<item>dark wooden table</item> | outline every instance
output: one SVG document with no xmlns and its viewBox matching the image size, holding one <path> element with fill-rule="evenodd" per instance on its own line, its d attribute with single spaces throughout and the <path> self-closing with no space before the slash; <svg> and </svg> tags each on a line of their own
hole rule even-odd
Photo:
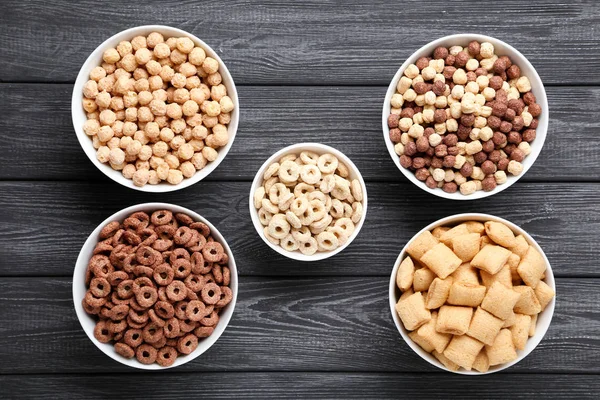
<svg viewBox="0 0 600 400">
<path fill-rule="evenodd" d="M 600 3 L 590 0 L 474 2 L 458 1 L 262 1 L 106 1 L 0 1 L 0 398 L 206 397 L 211 398 L 254 397 L 428 398 L 435 397 L 484 398 L 527 396 L 571 398 L 597 397 L 600 391 L 600 212 Z M 241 121 L 234 147 L 219 168 L 205 180 L 177 193 L 153 195 L 129 190 L 107 179 L 90 163 L 77 142 L 69 114 L 72 85 L 82 63 L 96 46 L 118 31 L 141 24 L 167 24 L 192 32 L 217 50 L 235 78 L 240 97 Z M 402 62 L 419 47 L 433 39 L 459 31 L 488 34 L 511 43 L 529 58 L 545 82 L 550 108 L 550 125 L 546 144 L 536 164 L 518 184 L 491 198 L 470 202 L 450 202 L 425 193 L 406 180 L 391 162 L 381 135 L 380 112 L 387 85 Z M 239 300 L 231 323 L 219 341 L 206 354 L 181 367 L 161 373 L 143 373 L 110 360 L 89 341 L 76 319 L 71 296 L 71 276 L 79 249 L 91 231 L 107 216 L 127 206 L 146 201 L 166 201 L 192 208 L 215 223 L 231 244 L 240 272 Z M 405 242 L 426 224 L 449 214 L 472 211 L 491 213 L 509 219 L 527 230 L 545 250 L 555 272 L 558 296 L 553 322 L 543 342 L 524 361 L 504 372 L 480 377 L 466 377 L 446 373 L 425 363 L 405 344 L 391 321 L 386 290 L 392 265 Z M 352 158 L 365 176 L 369 192 L 369 215 L 359 237 L 341 254 L 323 262 L 303 263 L 283 258 L 267 247 L 253 230 L 248 211 L 248 193 L 255 170 L 276 150 L 299 141 L 315 141 L 334 146 Z"/>
</svg>

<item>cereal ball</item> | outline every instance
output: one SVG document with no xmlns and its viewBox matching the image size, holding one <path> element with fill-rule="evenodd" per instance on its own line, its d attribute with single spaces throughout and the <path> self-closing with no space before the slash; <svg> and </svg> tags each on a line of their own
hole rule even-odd
<svg viewBox="0 0 600 400">
<path fill-rule="evenodd" d="M 149 107 L 140 107 L 138 110 L 138 121 L 142 122 L 146 122 L 153 121 L 153 115 Z"/>
<path fill-rule="evenodd" d="M 148 183 L 152 185 L 154 185 L 159 184 L 161 180 L 158 176 L 157 172 L 153 170 L 150 170 L 149 172 L 149 176 Z"/>
<path fill-rule="evenodd" d="M 116 165 L 120 165 L 124 163 L 125 159 L 125 152 L 121 149 L 119 147 L 115 147 L 110 150 L 109 157 L 109 162 L 112 164 Z"/>
<path fill-rule="evenodd" d="M 178 134 L 184 131 L 187 125 L 185 120 L 181 119 L 176 119 L 171 121 L 170 127 L 173 131 L 173 132 Z"/>
<path fill-rule="evenodd" d="M 194 153 L 194 149 L 193 148 L 190 144 L 186 143 L 184 144 L 183 144 L 178 148 L 177 153 L 178 157 L 183 160 L 187 160 L 191 159 Z"/>
<path fill-rule="evenodd" d="M 161 44 L 159 43 L 164 43 L 164 39 L 163 35 L 158 32 L 153 32 L 148 35 L 146 42 L 147 40 L 147 46 L 152 49 L 156 47 L 156 45 Z"/>
<path fill-rule="evenodd" d="M 176 155 L 170 154 L 164 157 L 164 159 L 165 163 L 170 167 L 168 168 L 174 169 L 178 168 L 180 164 L 179 160 Z"/>
<path fill-rule="evenodd" d="M 223 97 L 227 95 L 227 91 L 226 87 L 222 84 L 212 85 L 211 89 L 210 94 L 211 92 L 211 98 L 216 101 L 220 101 Z"/>
<path fill-rule="evenodd" d="M 150 102 L 148 107 L 154 116 L 161 116 L 166 115 L 167 110 L 167 106 L 165 102 L 162 100 L 155 99 Z"/>
<path fill-rule="evenodd" d="M 176 44 L 177 49 L 183 53 L 187 54 L 191 52 L 194 48 L 194 42 L 188 37 L 181 37 L 177 39 Z"/>
<path fill-rule="evenodd" d="M 93 119 L 89 119 L 87 120 L 86 120 L 83 126 L 83 130 L 86 135 L 91 136 L 97 135 L 100 129 L 100 124 L 98 120 Z"/>
<path fill-rule="evenodd" d="M 135 36 L 131 41 L 133 51 L 136 51 L 141 48 L 146 48 L 147 46 L 147 42 L 146 37 L 142 36 Z"/>
<path fill-rule="evenodd" d="M 203 63 L 206 57 L 205 51 L 202 48 L 198 47 L 194 47 L 188 56 L 189 62 L 194 65 L 199 66 Z"/>
<path fill-rule="evenodd" d="M 173 77 L 170 82 L 176 88 L 182 88 L 184 87 L 186 83 L 186 76 L 180 73 L 175 73 Z"/>
<path fill-rule="evenodd" d="M 191 161 L 187 161 L 185 162 L 184 162 L 180 165 L 179 169 L 182 173 L 183 177 L 187 178 L 191 178 L 195 173 L 196 169 Z"/>
<path fill-rule="evenodd" d="M 112 125 L 116 120 L 116 114 L 111 110 L 106 109 L 102 111 L 99 115 L 99 120 L 102 125 Z"/>
<path fill-rule="evenodd" d="M 214 149 L 210 147 L 204 147 L 202 150 L 202 155 L 205 157 L 207 161 L 211 162 L 215 160 L 218 156 L 218 152 Z"/>
<path fill-rule="evenodd" d="M 497 184 L 496 180 L 493 175 L 490 175 L 485 178 L 481 181 L 482 189 L 487 192 L 494 190 L 496 188 Z"/>
<path fill-rule="evenodd" d="M 224 96 L 219 100 L 219 104 L 221 109 L 221 113 L 228 113 L 234 110 L 234 104 L 230 97 L 226 96 Z"/>
<path fill-rule="evenodd" d="M 148 122 L 144 129 L 145 134 L 146 133 L 147 137 L 153 140 L 158 138 L 160 133 L 160 129 L 157 123 L 155 122 Z"/>
<path fill-rule="evenodd" d="M 100 147 L 99 147 L 96 153 L 96 156 L 98 160 L 102 163 L 107 163 L 110 159 L 110 152 L 111 150 L 106 146 L 102 146 Z"/>
<path fill-rule="evenodd" d="M 181 108 L 182 108 L 183 115 L 187 116 L 191 116 L 196 114 L 199 110 L 199 105 L 195 102 L 191 100 L 189 100 L 185 102 Z"/>
<path fill-rule="evenodd" d="M 231 121 L 231 113 L 227 113 L 221 112 L 217 118 L 218 118 L 218 123 L 225 125 L 230 123 Z"/>
<path fill-rule="evenodd" d="M 190 98 L 190 93 L 187 89 L 181 88 L 180 89 L 176 89 L 173 93 L 173 100 L 175 103 L 182 104 L 189 100 Z"/>
<path fill-rule="evenodd" d="M 189 98 L 194 101 L 200 105 L 201 104 L 205 101 L 207 97 L 202 89 L 196 88 L 189 90 Z"/>
<path fill-rule="evenodd" d="M 135 164 L 137 170 L 148 170 L 150 169 L 149 162 L 145 160 L 137 160 Z"/>
<path fill-rule="evenodd" d="M 523 170 L 523 165 L 519 162 L 515 160 L 511 160 L 508 164 L 508 165 L 507 169 L 509 173 L 516 176 L 521 174 Z"/>
<path fill-rule="evenodd" d="M 213 58 L 210 57 L 206 57 L 202 64 L 202 67 L 204 71 L 208 74 L 212 74 L 218 71 L 219 65 L 217 60 Z"/>
<path fill-rule="evenodd" d="M 172 50 L 169 58 L 173 64 L 177 65 L 181 64 L 187 60 L 187 54 L 180 51 L 180 50 L 176 48 L 177 49 Z"/>
<path fill-rule="evenodd" d="M 197 152 L 199 153 L 195 153 L 191 160 L 192 164 L 193 164 L 196 170 L 200 170 L 206 166 L 207 162 L 206 158 L 204 156 L 201 152 Z"/>
<path fill-rule="evenodd" d="M 114 133 L 113 129 L 109 126 L 102 126 L 99 130 L 97 134 L 98 135 L 98 139 L 102 142 L 107 142 L 114 137 Z"/>
<path fill-rule="evenodd" d="M 170 169 L 166 180 L 171 184 L 175 185 L 181 183 L 183 179 L 183 175 L 181 171 L 174 169 Z"/>
<path fill-rule="evenodd" d="M 216 124 L 212 129 L 213 134 L 213 138 L 212 142 L 218 147 L 220 147 L 225 146 L 228 142 L 229 137 L 227 127 L 223 125 L 219 124 Z"/>
<path fill-rule="evenodd" d="M 164 59 L 169 57 L 171 53 L 171 51 L 168 45 L 164 43 L 158 43 L 154 48 L 153 52 L 155 57 L 158 59 Z"/>
<path fill-rule="evenodd" d="M 135 165 L 133 164 L 126 164 L 123 169 L 122 172 L 123 176 L 128 179 L 132 179 L 136 171 Z"/>
<path fill-rule="evenodd" d="M 138 158 L 143 161 L 149 160 L 152 155 L 152 149 L 151 147 L 147 145 L 143 145 L 138 154 Z"/>
<path fill-rule="evenodd" d="M 136 170 L 132 177 L 132 178 L 134 185 L 139 187 L 143 186 L 148 182 L 149 178 L 149 170 L 147 169 L 139 169 L 141 170 Z"/>
<path fill-rule="evenodd" d="M 108 48 L 103 54 L 103 59 L 106 63 L 110 64 L 114 64 L 119 61 L 121 57 L 118 51 L 114 48 Z"/>
<path fill-rule="evenodd" d="M 184 62 L 186 63 L 182 63 L 179 67 L 179 71 L 178 72 L 182 74 L 187 78 L 196 75 L 197 71 L 197 67 L 192 64 L 188 62 Z"/>
<path fill-rule="evenodd" d="M 516 148 L 510 154 L 510 159 L 515 161 L 522 162 L 524 159 L 526 155 L 522 149 Z"/>
<path fill-rule="evenodd" d="M 99 66 L 96 67 L 91 70 L 90 75 L 90 79 L 91 79 L 97 82 L 106 76 L 106 70 Z"/>
<path fill-rule="evenodd" d="M 218 102 L 214 101 L 206 101 L 202 103 L 202 111 L 208 115 L 209 116 L 216 116 L 221 112 L 220 105 Z"/>
<path fill-rule="evenodd" d="M 519 77 L 516 83 L 516 87 L 520 93 L 524 93 L 532 91 L 531 90 L 531 84 L 529 80 L 526 76 Z"/>
<path fill-rule="evenodd" d="M 141 74 L 142 75 L 146 74 L 146 72 L 140 69 L 141 70 L 137 72 L 138 62 L 133 54 L 126 54 L 122 59 L 120 62 L 120 67 L 124 70 L 128 72 L 134 72 L 135 74 L 134 79 L 136 76 L 139 80 Z"/>
</svg>

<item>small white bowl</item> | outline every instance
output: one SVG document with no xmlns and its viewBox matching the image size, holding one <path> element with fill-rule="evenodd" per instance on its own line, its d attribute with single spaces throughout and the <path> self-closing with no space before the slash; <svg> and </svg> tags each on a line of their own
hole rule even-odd
<svg viewBox="0 0 600 400">
<path fill-rule="evenodd" d="M 210 174 L 223 161 L 233 144 L 237 131 L 239 119 L 239 104 L 237 91 L 232 77 L 223 61 L 213 49 L 200 39 L 192 34 L 183 30 L 163 25 L 146 25 L 128 29 L 118 33 L 106 40 L 93 51 L 81 68 L 74 85 L 71 108 L 73 125 L 81 146 L 92 163 L 109 178 L 122 185 L 132 189 L 148 192 L 169 192 L 185 188 L 198 182 Z M 196 172 L 191 178 L 184 178 L 182 182 L 176 185 L 164 182 L 155 185 L 147 184 L 142 187 L 135 186 L 132 180 L 124 177 L 120 171 L 113 170 L 110 165 L 101 163 L 96 157 L 96 151 L 92 144 L 92 139 L 83 132 L 83 124 L 87 120 L 85 111 L 82 106 L 83 95 L 82 91 L 84 85 L 89 79 L 89 74 L 93 68 L 101 65 L 104 51 L 109 48 L 116 47 L 122 40 L 130 40 L 139 35 L 146 36 L 153 32 L 160 32 L 165 38 L 187 36 L 198 46 L 202 47 L 207 55 L 217 60 L 219 64 L 219 71 L 222 77 L 222 83 L 226 86 L 228 95 L 234 103 L 234 109 L 231 113 L 231 120 L 228 126 L 229 140 L 226 146 L 219 149 L 217 159 L 207 164 L 205 168 Z"/>
<path fill-rule="evenodd" d="M 102 222 L 90 235 L 82 247 L 75 266 L 73 277 L 73 300 L 76 313 L 80 323 L 88 337 L 100 350 L 111 358 L 125 365 L 136 368 L 148 370 L 160 370 L 179 366 L 195 359 L 209 349 L 221 336 L 228 324 L 233 314 L 236 303 L 238 290 L 238 275 L 235 261 L 232 251 L 221 233 L 207 220 L 192 210 L 176 205 L 165 203 L 145 203 L 128 207 L 112 215 Z M 87 290 L 85 283 L 85 276 L 88 263 L 93 254 L 94 249 L 99 240 L 99 233 L 106 224 L 112 221 L 122 221 L 133 212 L 144 211 L 148 212 L 165 209 L 175 212 L 185 213 L 197 221 L 205 223 L 211 229 L 211 234 L 223 247 L 229 258 L 229 267 L 231 274 L 230 286 L 233 296 L 231 302 L 222 309 L 219 320 L 212 334 L 208 337 L 200 340 L 197 349 L 188 355 L 180 355 L 170 367 L 162 367 L 155 363 L 147 365 L 141 363 L 134 357 L 128 360 L 117 353 L 112 343 L 101 343 L 94 337 L 94 330 L 97 320 L 92 316 L 86 313 L 81 304 Z"/>
<path fill-rule="evenodd" d="M 421 230 L 404 246 L 397 259 L 391 274 L 389 286 L 389 304 L 393 320 L 402 337 L 409 347 L 430 364 L 447 371 L 465 375 L 483 375 L 501 371 L 519 362 L 532 352 L 544 337 L 550 325 L 554 312 L 556 299 L 556 295 L 546 307 L 538 316 L 536 328 L 534 336 L 528 339 L 524 350 L 517 350 L 518 358 L 510 362 L 504 364 L 493 366 L 484 374 L 474 370 L 468 371 L 461 368 L 457 371 L 452 371 L 447 368 L 432 355 L 426 352 L 409 337 L 408 332 L 403 325 L 395 310 L 395 306 L 401 294 L 396 284 L 396 276 L 399 265 L 406 256 L 406 249 L 411 242 L 422 233 L 439 226 L 454 225 L 467 221 L 495 221 L 503 223 L 512 229 L 516 235 L 522 234 L 530 244 L 543 256 L 547 266 L 545 281 L 556 293 L 554 276 L 549 262 L 541 247 L 526 231 L 511 222 L 499 217 L 487 214 L 475 213 L 465 213 L 446 217 L 432 223 Z"/>
<path fill-rule="evenodd" d="M 505 190 L 516 182 L 531 168 L 541 151 L 546 138 L 549 118 L 549 111 L 545 89 L 537 72 L 527 58 L 512 46 L 496 38 L 477 34 L 457 34 L 446 36 L 431 42 L 422 47 L 410 56 L 399 69 L 392 80 L 388 88 L 383 105 L 382 116 L 382 122 L 383 134 L 387 149 L 392 159 L 402 173 L 412 182 L 420 188 L 439 197 L 456 200 L 473 200 L 487 197 Z M 389 128 L 387 122 L 391 107 L 390 102 L 393 95 L 396 91 L 396 87 L 406 68 L 417 61 L 421 56 L 431 56 L 435 48 L 439 46 L 449 47 L 455 45 L 466 46 L 472 39 L 481 42 L 489 42 L 493 44 L 496 54 L 509 56 L 513 62 L 520 67 L 522 75 L 530 79 L 533 93 L 542 109 L 542 113 L 539 117 L 539 122 L 536 132 L 536 138 L 531 144 L 531 153 L 525 157 L 522 163 L 524 168 L 522 173 L 518 176 L 508 175 L 508 181 L 498 186 L 494 190 L 487 192 L 481 190 L 469 195 L 463 195 L 458 191 L 454 193 L 446 193 L 440 188 L 431 189 L 423 182 L 418 180 L 413 172 L 400 165 L 399 156 L 395 153 L 394 145 L 389 136 Z"/>
<path fill-rule="evenodd" d="M 254 227 L 259 235 L 267 245 L 280 254 L 292 259 L 302 261 L 314 261 L 326 259 L 335 255 L 344 249 L 355 239 L 362 227 L 367 213 L 367 192 L 365 183 L 360 172 L 354 163 L 344 154 L 335 148 L 319 143 L 300 143 L 283 148 L 278 151 L 265 161 L 258 171 L 252 183 L 249 199 L 249 208 Z M 355 230 L 346 243 L 332 251 L 324 252 L 319 251 L 310 256 L 303 254 L 299 250 L 292 252 L 284 250 L 282 247 L 274 245 L 264 235 L 264 227 L 261 223 L 258 216 L 258 211 L 253 204 L 253 196 L 255 191 L 262 185 L 264 172 L 272 163 L 276 162 L 282 157 L 291 153 L 295 153 L 299 155 L 303 151 L 310 151 L 320 154 L 330 153 L 334 155 L 349 168 L 349 180 L 357 179 L 360 182 L 363 193 L 363 215 L 360 221 L 355 226 Z"/>
</svg>

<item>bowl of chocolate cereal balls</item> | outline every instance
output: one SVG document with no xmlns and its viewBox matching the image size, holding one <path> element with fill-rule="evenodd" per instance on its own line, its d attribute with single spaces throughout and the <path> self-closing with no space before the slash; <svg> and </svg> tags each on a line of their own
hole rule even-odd
<svg viewBox="0 0 600 400">
<path fill-rule="evenodd" d="M 179 366 L 193 360 L 209 349 L 219 338 L 227 327 L 235 307 L 238 289 L 237 267 L 232 252 L 224 237 L 208 220 L 187 208 L 165 203 L 146 203 L 128 207 L 110 216 L 92 232 L 82 247 L 73 274 L 73 300 L 77 316 L 87 336 L 103 353 L 122 364 L 141 369 L 161 369 Z"/>
<path fill-rule="evenodd" d="M 166 26 L 151 25 L 132 28 L 112 36 L 95 49 L 82 66 L 75 83 L 72 98 L 72 119 L 78 139 L 85 153 L 98 169 L 114 181 L 133 189 L 150 192 L 169 192 L 187 187 L 205 178 L 222 162 L 232 145 L 237 131 L 239 116 L 239 104 L 235 84 L 226 66 L 214 50 L 196 36 L 182 30 Z"/>
<path fill-rule="evenodd" d="M 542 81 L 531 63 L 517 50 L 501 40 L 477 34 L 458 34 L 440 38 L 424 46 L 407 59 L 397 72 L 390 84 L 383 104 L 382 125 L 385 142 L 390 155 L 402 173 L 418 187 L 440 197 L 457 200 L 468 200 L 486 197 L 504 190 L 516 182 L 532 166 L 542 149 L 547 131 L 549 116 L 546 94 Z"/>
<path fill-rule="evenodd" d="M 478 375 L 501 371 L 519 362 L 530 354 L 542 340 L 550 325 L 553 316 L 556 300 L 555 280 L 550 264 L 541 247 L 525 230 L 507 220 L 491 215 L 471 213 L 450 216 L 432 223 L 416 234 L 400 252 L 391 274 L 389 284 L 389 305 L 393 320 L 402 337 L 413 351 L 436 367 L 459 374 Z"/>
<path fill-rule="evenodd" d="M 268 246 L 277 252 L 289 258 L 301 261 L 314 261 L 326 259 L 342 251 L 355 239 L 363 225 L 367 210 L 367 191 L 363 178 L 355 164 L 339 150 L 320 143 L 299 143 L 280 150 L 267 159 L 258 171 L 252 183 L 249 199 L 250 216 L 258 234 Z"/>
</svg>

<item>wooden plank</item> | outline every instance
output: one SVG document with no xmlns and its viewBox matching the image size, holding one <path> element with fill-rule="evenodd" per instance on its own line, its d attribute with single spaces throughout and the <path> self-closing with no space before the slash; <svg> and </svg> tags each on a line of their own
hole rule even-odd
<svg viewBox="0 0 600 400">
<path fill-rule="evenodd" d="M 196 360 L 180 367 L 179 371 L 311 371 L 440 372 L 425 362 L 404 343 L 391 320 L 387 292 L 388 279 L 384 277 L 323 277 L 297 278 L 243 277 L 240 281 L 238 304 L 228 328 L 213 348 Z M 73 309 L 70 278 L 0 278 L 0 341 L 0 373 L 23 374 L 46 373 L 72 373 L 133 372 L 129 368 L 117 363 L 100 352 L 82 331 Z M 558 301 L 553 321 L 542 343 L 524 360 L 509 370 L 515 373 L 556 373 L 561 372 L 600 373 L 597 357 L 600 351 L 600 280 L 561 278 L 557 280 Z"/>
<path fill-rule="evenodd" d="M 40 3 L 33 4 L 11 0 L 3 2 L 3 11 L 0 17 L 0 36 L 3 52 L 0 62 L 0 81 L 73 81 L 85 59 L 101 42 L 119 31 L 138 25 L 161 23 L 181 28 L 197 35 L 219 52 L 239 84 L 370 84 L 387 85 L 398 68 L 414 51 L 431 40 L 453 33 L 475 32 L 491 35 L 508 42 L 528 57 L 547 84 L 583 83 L 599 84 L 600 78 L 595 72 L 600 66 L 600 53 L 597 46 L 598 34 L 595 28 L 600 22 L 599 3 L 592 1 L 550 1 L 543 4 L 518 0 L 490 3 L 459 3 L 450 5 L 442 1 L 405 1 L 400 4 L 387 1 L 322 2 L 318 0 L 291 2 L 276 0 L 265 2 L 244 0 L 231 3 L 166 0 L 137 3 L 112 1 L 99 3 L 88 0 L 79 2 L 76 8 L 66 0 L 54 1 L 51 6 Z"/>
<path fill-rule="evenodd" d="M 327 87 L 240 87 L 241 119 L 239 131 L 231 151 L 221 165 L 209 176 L 209 180 L 252 180 L 255 173 L 266 159 L 278 149 L 299 142 L 320 142 L 334 146 L 349 156 L 357 165 L 367 180 L 408 182 L 393 163 L 385 147 L 381 131 L 380 112 L 385 91 L 384 87 Z M 108 181 L 85 156 L 73 131 L 70 112 L 71 85 L 0 84 L 0 109 L 5 110 L 0 122 L 0 179 L 75 179 Z M 597 180 L 600 175 L 600 123 L 595 116 L 600 113 L 600 88 L 578 87 L 552 88 L 548 90 L 551 111 L 550 130 L 542 153 L 534 166 L 523 179 L 528 180 L 564 181 Z M 573 143 L 586 143 L 580 147 Z"/>
<path fill-rule="evenodd" d="M 11 398 L 28 399 L 50 398 L 57 399 L 85 398 L 90 399 L 123 398 L 163 399 L 168 398 L 257 399 L 308 398 L 331 399 L 396 399 L 400 398 L 421 399 L 441 398 L 482 399 L 530 398 L 595 399 L 600 388 L 598 377 L 593 375 L 534 375 L 494 374 L 482 376 L 461 376 L 449 374 L 424 375 L 418 374 L 370 373 L 353 373 L 349 374 L 296 372 L 290 373 L 171 373 L 161 375 L 157 381 L 157 373 L 141 373 L 134 376 L 121 374 L 67 375 L 23 375 L 1 376 L 0 381 L 4 394 Z"/>
<path fill-rule="evenodd" d="M 483 212 L 504 217 L 523 227 L 536 239 L 545 251 L 557 276 L 600 276 L 596 263 L 600 256 L 593 232 L 600 231 L 597 209 L 600 193 L 599 184 L 556 184 L 522 183 L 497 195 L 475 202 L 452 202 L 432 196 L 410 184 L 368 183 L 369 204 L 366 223 L 355 241 L 339 255 L 325 261 L 306 263 L 285 258 L 272 250 L 258 236 L 249 217 L 248 200 L 250 184 L 242 182 L 208 182 L 177 192 L 154 197 L 122 188 L 115 184 L 91 184 L 83 182 L 0 182 L 0 202 L 3 211 L 0 215 L 0 276 L 70 276 L 81 246 L 96 226 L 113 213 L 129 205 L 151 201 L 163 201 L 182 205 L 197 211 L 216 225 L 229 242 L 243 275 L 388 275 L 401 249 L 414 234 L 430 223 L 442 217 L 463 212 Z"/>
</svg>

